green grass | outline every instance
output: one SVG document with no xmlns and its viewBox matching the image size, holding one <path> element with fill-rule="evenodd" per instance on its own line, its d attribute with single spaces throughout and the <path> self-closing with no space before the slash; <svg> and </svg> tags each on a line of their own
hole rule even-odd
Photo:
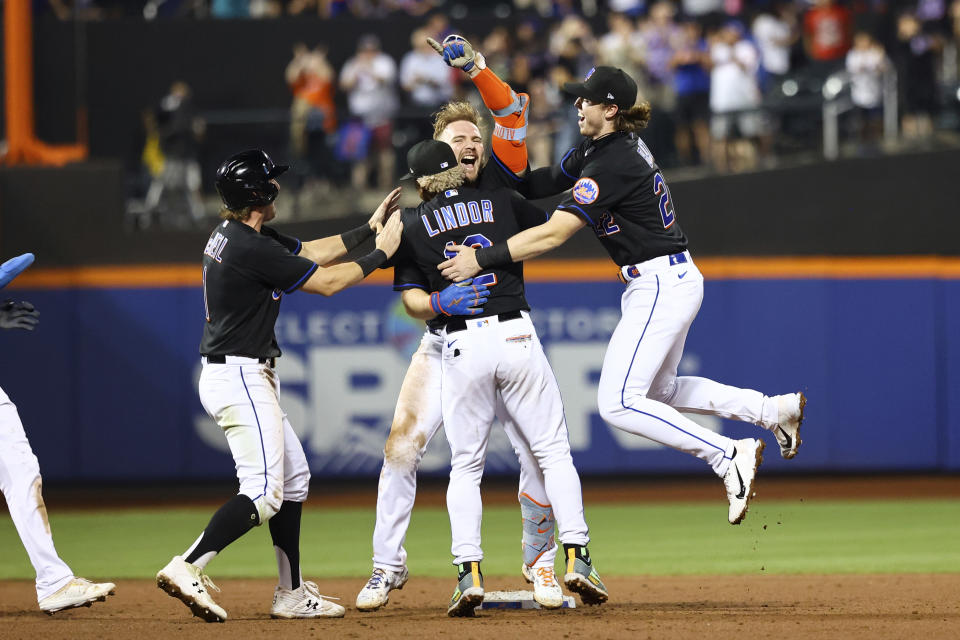
<svg viewBox="0 0 960 640">
<path fill-rule="evenodd" d="M 960 500 L 756 502 L 743 525 L 728 526 L 724 501 L 706 503 L 617 505 L 601 504 L 586 508 L 592 536 L 591 550 L 602 576 L 646 574 L 849 573 L 960 572 L 960 547 L 955 543 L 960 524 Z M 173 556 L 188 547 L 206 524 L 213 509 L 174 510 L 111 510 L 99 512 L 67 511 L 52 514 L 51 523 L 59 552 L 78 574 L 92 577 L 149 578 Z M 371 565 L 372 510 L 308 508 L 303 516 L 302 569 L 310 577 L 366 576 Z M 444 509 L 423 507 L 415 510 L 407 540 L 408 564 L 417 576 L 452 576 L 448 519 Z M 520 519 L 517 507 L 485 508 L 483 530 L 485 551 L 484 572 L 488 575 L 515 575 L 520 565 Z M 254 530 L 227 549 L 212 567 L 215 577 L 274 577 L 276 561 L 266 526 Z M 0 579 L 35 577 L 8 515 L 0 516 Z"/>
</svg>

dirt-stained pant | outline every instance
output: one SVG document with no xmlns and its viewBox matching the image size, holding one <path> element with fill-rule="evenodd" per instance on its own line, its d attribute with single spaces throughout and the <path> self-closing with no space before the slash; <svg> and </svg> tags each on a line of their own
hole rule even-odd
<svg viewBox="0 0 960 640">
<path fill-rule="evenodd" d="M 54 593 L 70 581 L 73 576 L 72 571 L 58 555 L 53 541 L 41 490 L 42 484 L 38 461 L 28 441 L 16 407 L 2 389 L 0 389 L 0 487 L 8 506 L 12 520 L 36 572 L 36 588 L 38 601 Z"/>
<path fill-rule="evenodd" d="M 405 567 L 407 554 L 403 546 L 416 496 L 416 473 L 427 446 L 442 425 L 441 400 L 441 356 L 443 337 L 426 331 L 419 348 L 412 358 L 401 388 L 389 437 L 385 446 L 385 455 L 379 481 L 376 524 L 373 537 L 374 567 L 397 572 Z M 542 505 L 549 505 L 542 475 L 529 447 L 519 435 L 513 421 L 498 400 L 496 414 L 502 423 L 520 462 L 519 496 L 525 495 Z M 553 566 L 557 547 L 551 542 L 545 549 L 541 548 L 530 559 L 537 558 L 531 566 Z"/>
</svg>

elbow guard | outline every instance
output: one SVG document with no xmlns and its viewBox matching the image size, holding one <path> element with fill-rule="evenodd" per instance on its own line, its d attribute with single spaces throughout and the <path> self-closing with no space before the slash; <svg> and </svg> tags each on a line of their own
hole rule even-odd
<svg viewBox="0 0 960 640">
<path fill-rule="evenodd" d="M 502 109 L 491 111 L 497 120 L 493 134 L 496 137 L 513 142 L 521 142 L 525 140 L 527 127 L 525 117 L 526 111 L 529 105 L 529 97 L 526 93 L 517 94 L 512 92 L 512 103 Z M 499 118 L 506 118 L 509 116 L 515 116 L 514 122 L 514 126 L 510 127 L 504 125 L 499 122 Z"/>
</svg>

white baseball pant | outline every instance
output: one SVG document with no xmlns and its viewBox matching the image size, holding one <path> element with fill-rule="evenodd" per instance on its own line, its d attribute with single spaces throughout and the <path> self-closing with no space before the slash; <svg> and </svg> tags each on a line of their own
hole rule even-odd
<svg viewBox="0 0 960 640">
<path fill-rule="evenodd" d="M 598 404 L 601 417 L 612 426 L 696 456 L 708 463 L 719 476 L 723 477 L 729 465 L 734 446 L 733 440 L 704 428 L 679 412 L 683 411 L 734 419 L 764 426 L 777 423 L 777 409 L 775 401 L 754 390 L 736 388 L 701 377 L 677 377 L 677 368 L 682 355 L 687 334 L 703 300 L 703 277 L 686 252 L 687 262 L 671 265 L 668 255 L 639 264 L 640 276 L 628 283 L 621 299 L 622 317 L 611 338 L 604 358 L 598 392 Z"/>
<path fill-rule="evenodd" d="M 497 317 L 466 319 L 467 329 L 451 333 L 444 331 L 441 389 L 443 424 L 451 450 L 451 472 L 447 495 L 447 505 L 451 523 L 453 564 L 482 560 L 481 537 L 482 506 L 480 486 L 491 425 L 496 411 L 498 392 L 506 410 L 516 427 L 518 436 L 530 450 L 543 475 L 545 491 L 556 516 L 560 541 L 566 544 L 587 545 L 589 538 L 583 511 L 580 480 L 572 460 L 559 388 L 528 314 L 524 311 L 521 318 L 500 322 Z"/>
<path fill-rule="evenodd" d="M 8 506 L 11 518 L 36 572 L 36 587 L 38 602 L 66 585 L 73 577 L 72 571 L 56 552 L 42 494 L 42 482 L 38 461 L 28 441 L 16 407 L 2 389 L 0 389 L 0 487 Z"/>
<path fill-rule="evenodd" d="M 279 403 L 279 381 L 275 369 L 252 358 L 227 356 L 225 365 L 204 362 L 199 384 L 199 395 L 204 408 L 225 433 L 235 463 L 240 486 L 239 493 L 248 496 L 257 508 L 261 524 L 267 522 L 280 508 L 283 501 L 305 502 L 308 493 L 310 476 L 309 467 L 302 446 Z"/>
<path fill-rule="evenodd" d="M 441 352 L 444 340 L 442 336 L 426 331 L 406 373 L 399 396 L 390 432 L 385 446 L 384 459 L 379 481 L 375 530 L 373 537 L 373 567 L 397 572 L 406 566 L 407 553 L 403 546 L 416 496 L 417 469 L 428 444 L 442 425 L 441 402 Z M 519 493 L 527 495 L 540 504 L 549 504 L 542 475 L 535 459 L 499 400 L 495 412 L 502 423 L 520 462 Z M 533 566 L 553 566 L 557 548 L 555 544 L 545 551 Z"/>
</svg>

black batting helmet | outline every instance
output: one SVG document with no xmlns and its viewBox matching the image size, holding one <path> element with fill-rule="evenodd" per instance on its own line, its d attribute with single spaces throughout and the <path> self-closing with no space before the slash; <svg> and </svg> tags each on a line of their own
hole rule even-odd
<svg viewBox="0 0 960 640">
<path fill-rule="evenodd" d="M 224 204 L 231 210 L 238 210 L 246 207 L 270 204 L 277 197 L 279 190 L 271 181 L 289 168 L 287 165 L 275 165 L 271 158 L 263 150 L 246 150 L 232 156 L 223 162 L 217 170 L 215 186 Z"/>
</svg>

